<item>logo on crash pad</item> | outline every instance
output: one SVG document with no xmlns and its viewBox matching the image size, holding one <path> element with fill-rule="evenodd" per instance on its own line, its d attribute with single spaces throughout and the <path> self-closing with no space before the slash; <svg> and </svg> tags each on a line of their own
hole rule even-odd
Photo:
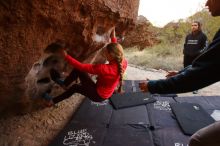
<svg viewBox="0 0 220 146">
<path fill-rule="evenodd" d="M 63 142 L 64 145 L 67 146 L 89 146 L 92 140 L 93 140 L 93 136 L 92 135 L 88 133 L 87 129 L 80 129 L 82 130 L 74 131 L 70 131 L 68 132 L 68 136 L 65 136 Z M 92 142 L 95 143 L 95 141 Z"/>
<path fill-rule="evenodd" d="M 167 111 L 171 111 L 170 105 L 168 101 L 156 101 L 154 104 L 154 108 L 158 110 Z"/>
<path fill-rule="evenodd" d="M 101 102 L 97 102 L 91 101 L 91 105 L 100 106 L 104 106 L 109 104 L 109 100 L 105 100 Z"/>
</svg>

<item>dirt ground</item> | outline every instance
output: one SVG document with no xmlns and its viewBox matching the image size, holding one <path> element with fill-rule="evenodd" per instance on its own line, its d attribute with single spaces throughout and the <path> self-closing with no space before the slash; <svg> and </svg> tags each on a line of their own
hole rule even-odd
<svg viewBox="0 0 220 146">
<path fill-rule="evenodd" d="M 5 116 L 0 118 L 0 146 L 47 146 L 49 142 L 53 139 L 69 120 L 73 114 L 80 105 L 84 97 L 76 93 L 74 96 L 60 103 L 59 103 L 57 107 L 46 108 L 30 113 L 22 115 Z M 126 79 L 137 80 L 142 80 L 147 78 L 152 79 L 157 79 L 164 78 L 166 72 L 162 70 L 154 70 L 152 69 L 144 70 L 140 68 L 129 66 L 126 73 Z M 220 95 L 220 82 L 217 83 L 203 89 L 199 90 L 199 94 L 195 94 L 189 93 L 179 94 L 179 96 L 188 96 L 211 95 Z"/>
</svg>

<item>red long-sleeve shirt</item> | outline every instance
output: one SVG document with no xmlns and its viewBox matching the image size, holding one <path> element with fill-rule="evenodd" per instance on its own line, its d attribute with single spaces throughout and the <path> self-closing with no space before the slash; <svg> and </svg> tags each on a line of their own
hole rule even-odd
<svg viewBox="0 0 220 146">
<path fill-rule="evenodd" d="M 89 73 L 98 75 L 96 86 L 96 89 L 98 93 L 102 98 L 106 99 L 110 97 L 113 93 L 119 82 L 120 76 L 118 70 L 118 66 L 116 62 L 114 61 L 112 61 L 108 64 L 96 64 L 98 65 L 91 64 L 87 64 L 81 63 L 69 55 L 68 54 L 65 58 L 72 66 L 81 71 Z M 123 70 L 125 71 L 127 67 L 127 60 L 125 59 L 123 59 L 122 64 Z"/>
</svg>

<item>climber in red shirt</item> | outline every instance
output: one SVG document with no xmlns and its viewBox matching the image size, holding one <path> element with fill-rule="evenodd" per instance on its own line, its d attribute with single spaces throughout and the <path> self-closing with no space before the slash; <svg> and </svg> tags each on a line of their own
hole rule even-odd
<svg viewBox="0 0 220 146">
<path fill-rule="evenodd" d="M 122 92 L 122 84 L 123 74 L 125 71 L 127 67 L 127 61 L 124 57 L 123 50 L 122 46 L 116 42 L 110 42 L 112 43 L 108 44 L 104 51 L 103 51 L 106 58 L 109 63 L 107 64 L 87 64 L 81 63 L 69 55 L 67 53 L 63 48 L 61 52 L 63 56 L 68 63 L 74 67 L 74 70 L 73 70 L 68 78 L 64 80 L 64 85 L 65 87 L 65 82 L 69 82 L 70 83 L 71 82 L 66 80 L 72 80 L 70 81 L 76 80 L 79 76 L 80 82 L 79 84 L 75 83 L 65 91 L 65 92 L 58 96 L 53 98 L 44 98 L 49 100 L 53 104 L 55 104 L 65 99 L 70 97 L 73 93 L 79 93 L 87 97 L 91 100 L 96 102 L 100 102 L 105 100 L 111 97 L 117 86 L 118 86 L 118 92 Z M 92 80 L 88 74 L 88 73 L 93 74 L 99 76 L 97 77 L 97 81 L 96 83 Z M 112 38 L 112 41 L 116 39 Z"/>
</svg>

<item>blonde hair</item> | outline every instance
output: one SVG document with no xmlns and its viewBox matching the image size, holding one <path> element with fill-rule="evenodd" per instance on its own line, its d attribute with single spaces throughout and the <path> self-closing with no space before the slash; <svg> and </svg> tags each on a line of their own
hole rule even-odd
<svg viewBox="0 0 220 146">
<path fill-rule="evenodd" d="M 107 48 L 108 53 L 110 53 L 113 58 L 117 63 L 118 65 L 118 71 L 120 76 L 120 80 L 118 90 L 119 93 L 123 92 L 122 91 L 122 87 L 123 77 L 124 71 L 122 66 L 122 62 L 124 57 L 123 47 L 120 44 L 116 43 L 111 43 L 109 44 L 108 44 L 106 48 Z"/>
</svg>

